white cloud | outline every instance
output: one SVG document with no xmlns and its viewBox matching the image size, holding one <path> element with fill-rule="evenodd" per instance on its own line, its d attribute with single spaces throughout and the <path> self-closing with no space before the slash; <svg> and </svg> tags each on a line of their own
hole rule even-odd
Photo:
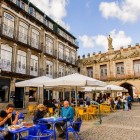
<svg viewBox="0 0 140 140">
<path fill-rule="evenodd" d="M 68 30 L 70 29 L 70 26 L 63 21 L 63 18 L 67 16 L 66 5 L 67 7 L 68 1 L 69 0 L 38 0 L 40 1 L 36 0 L 29 0 L 34 4 L 49 16 L 52 18 L 62 26 Z"/>
<path fill-rule="evenodd" d="M 88 48 L 103 47 L 107 52 L 108 46 L 107 36 L 103 35 L 92 36 L 82 35 L 84 36 L 79 36 L 80 41 L 81 40 L 83 47 Z M 128 45 L 132 43 L 132 41 L 131 37 L 127 36 L 126 36 L 124 31 L 119 31 L 117 32 L 115 28 L 114 30 L 110 31 L 110 34 L 113 40 L 113 42 L 112 43 L 115 50 L 118 49 L 120 49 L 121 46 L 127 47 Z"/>
<path fill-rule="evenodd" d="M 118 1 L 114 2 L 101 2 L 99 8 L 99 9 L 101 12 L 103 16 L 103 17 L 107 19 L 111 17 L 112 18 L 117 18 L 125 23 L 126 22 L 133 22 L 137 21 L 140 16 L 140 2 L 137 0 L 123 0 L 119 2 Z"/>
</svg>

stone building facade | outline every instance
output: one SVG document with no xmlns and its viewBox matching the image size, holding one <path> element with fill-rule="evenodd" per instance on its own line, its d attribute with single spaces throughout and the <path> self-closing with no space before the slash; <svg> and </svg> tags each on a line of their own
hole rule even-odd
<svg viewBox="0 0 140 140">
<path fill-rule="evenodd" d="M 31 102 L 36 102 L 38 97 L 37 90 L 39 89 L 33 87 L 27 88 L 19 88 L 15 87 L 15 82 L 21 81 L 23 80 L 45 75 L 52 78 L 60 77 L 66 75 L 77 72 L 77 51 L 78 47 L 76 39 L 74 36 L 54 21 L 35 6 L 27 0 L 1 0 L 0 3 L 0 104 L 5 105 L 9 102 L 15 103 L 15 106 L 20 108 L 25 107 Z M 40 96 L 46 98 L 50 96 L 46 91 L 45 95 Z"/>
<path fill-rule="evenodd" d="M 113 84 L 121 86 L 127 89 L 128 89 L 128 91 L 131 95 L 132 97 L 136 94 L 134 93 L 139 94 L 140 92 L 140 47 L 138 43 L 135 46 L 131 47 L 131 45 L 127 45 L 129 46 L 126 48 L 121 47 L 120 50 L 114 50 L 112 44 L 112 39 L 109 35 L 108 42 L 108 50 L 106 53 L 102 53 L 100 52 L 97 54 L 93 53 L 92 55 L 88 54 L 86 58 L 84 54 L 81 59 L 79 56 L 78 59 L 78 68 L 79 73 L 101 80 L 107 82 L 107 84 Z"/>
</svg>

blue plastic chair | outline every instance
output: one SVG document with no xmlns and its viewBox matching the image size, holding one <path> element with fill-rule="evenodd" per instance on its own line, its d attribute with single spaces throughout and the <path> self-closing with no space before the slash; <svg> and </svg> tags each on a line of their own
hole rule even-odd
<svg viewBox="0 0 140 140">
<path fill-rule="evenodd" d="M 74 136 L 76 140 L 80 140 L 78 139 L 82 140 L 79 135 L 78 133 L 80 132 L 81 124 L 82 126 L 82 121 L 78 122 L 71 122 L 71 125 L 67 128 L 66 133 L 66 140 L 70 140 L 68 138 L 68 133 L 71 133 L 69 132 L 73 133 Z M 76 130 L 72 127 L 75 123 L 77 126 L 77 130 Z"/>
<path fill-rule="evenodd" d="M 4 137 L 2 136 L 0 136 L 0 140 L 4 140 Z"/>
<path fill-rule="evenodd" d="M 40 132 L 41 133 L 54 133 L 54 130 L 48 129 L 47 126 L 48 123 L 42 122 L 44 123 L 40 122 L 36 125 L 38 125 Z"/>
<path fill-rule="evenodd" d="M 18 117 L 18 119 L 23 119 L 24 121 L 25 115 L 21 112 Z"/>
<path fill-rule="evenodd" d="M 25 116 L 21 111 L 18 117 L 18 119 L 23 119 L 24 121 Z M 13 115 L 16 115 L 16 112 L 12 112 Z"/>
<path fill-rule="evenodd" d="M 28 140 L 51 140 L 52 134 L 50 133 L 49 135 L 43 136 L 35 136 L 29 135 L 27 139 Z M 45 135 L 44 133 L 43 135 Z"/>
<path fill-rule="evenodd" d="M 36 127 L 31 127 L 28 132 L 29 136 L 30 135 L 36 136 L 40 134 L 40 129 L 38 125 L 34 126 Z M 27 140 L 28 136 L 22 137 L 22 135 L 20 135 L 20 140 Z"/>
</svg>

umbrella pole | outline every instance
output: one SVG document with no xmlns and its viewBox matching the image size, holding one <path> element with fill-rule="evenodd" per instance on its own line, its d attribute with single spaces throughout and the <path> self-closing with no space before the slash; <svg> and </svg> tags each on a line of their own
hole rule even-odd
<svg viewBox="0 0 140 140">
<path fill-rule="evenodd" d="M 77 108 L 77 87 L 76 85 L 75 97 L 76 106 Z"/>
<path fill-rule="evenodd" d="M 44 102 L 44 84 L 43 86 L 43 90 L 42 101 L 42 105 Z"/>
</svg>

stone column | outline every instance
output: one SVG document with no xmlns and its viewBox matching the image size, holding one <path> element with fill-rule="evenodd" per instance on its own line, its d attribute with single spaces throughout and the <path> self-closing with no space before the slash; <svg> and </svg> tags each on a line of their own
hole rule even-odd
<svg viewBox="0 0 140 140">
<path fill-rule="evenodd" d="M 27 65 L 26 71 L 27 75 L 30 75 L 30 64 L 31 54 L 31 50 L 29 48 L 27 51 L 27 62 L 26 67 Z"/>
<path fill-rule="evenodd" d="M 15 78 L 11 78 L 10 85 L 10 91 L 9 95 L 10 93 L 9 98 L 9 103 L 14 104 L 14 98 L 10 98 L 11 95 L 14 95 L 15 91 L 15 83 L 16 79 Z"/>
<path fill-rule="evenodd" d="M 12 57 L 13 55 L 12 60 L 12 72 L 16 72 L 16 68 L 17 58 L 17 45 L 18 44 L 14 43 L 13 51 L 12 52 Z"/>
<path fill-rule="evenodd" d="M 29 87 L 24 87 L 24 108 L 28 108 L 27 107 L 29 103 Z"/>
</svg>

